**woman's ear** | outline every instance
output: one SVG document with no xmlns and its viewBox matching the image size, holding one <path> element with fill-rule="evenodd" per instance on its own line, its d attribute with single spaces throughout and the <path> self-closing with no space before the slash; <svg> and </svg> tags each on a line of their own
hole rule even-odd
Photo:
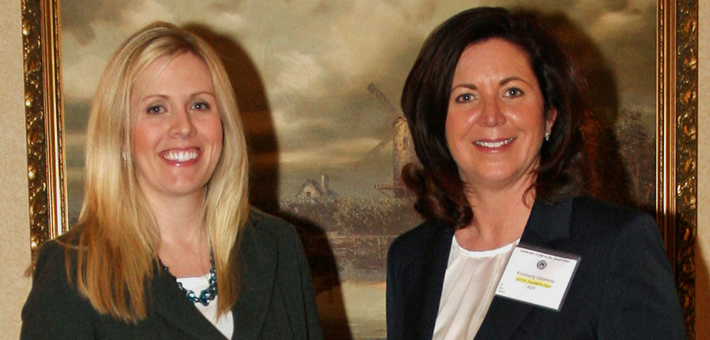
<svg viewBox="0 0 710 340">
<path fill-rule="evenodd" d="M 547 114 L 546 121 L 545 132 L 550 135 L 553 126 L 556 120 L 557 114 L 557 110 L 553 108 L 549 110 Z"/>
<path fill-rule="evenodd" d="M 128 160 L 129 154 L 128 146 L 124 143 L 121 148 L 121 158 L 124 164 L 126 164 Z"/>
</svg>

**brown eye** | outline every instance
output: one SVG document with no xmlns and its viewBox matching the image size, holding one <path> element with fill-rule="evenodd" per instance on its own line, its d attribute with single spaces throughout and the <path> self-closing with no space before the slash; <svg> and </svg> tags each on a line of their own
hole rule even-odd
<svg viewBox="0 0 710 340">
<path fill-rule="evenodd" d="M 192 108 L 195 110 L 202 111 L 209 110 L 210 108 L 210 107 L 209 103 L 205 102 L 200 102 L 193 104 Z"/>
<path fill-rule="evenodd" d="M 473 95 L 469 93 L 465 93 L 456 97 L 455 101 L 459 103 L 466 102 L 470 101 L 474 99 L 474 97 Z"/>
<path fill-rule="evenodd" d="M 147 108 L 146 112 L 149 114 L 158 114 L 164 112 L 164 108 L 163 107 L 158 105 L 154 105 Z"/>
<path fill-rule="evenodd" d="M 524 93 L 521 89 L 517 88 L 511 88 L 507 90 L 506 89 L 505 95 L 508 97 L 518 97 L 524 94 Z"/>
</svg>

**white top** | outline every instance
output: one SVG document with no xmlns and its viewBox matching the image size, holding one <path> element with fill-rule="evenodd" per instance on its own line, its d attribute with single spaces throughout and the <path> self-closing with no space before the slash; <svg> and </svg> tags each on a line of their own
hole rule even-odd
<svg viewBox="0 0 710 340">
<path fill-rule="evenodd" d="M 231 339 L 234 331 L 233 316 L 231 309 L 228 313 L 217 318 L 217 312 L 218 296 L 206 306 L 199 302 L 194 304 L 197 309 L 222 333 L 224 334 L 227 339 Z M 177 281 L 181 283 L 183 287 L 188 290 L 192 290 L 197 295 L 209 286 L 210 273 L 205 274 L 205 275 L 197 277 L 193 277 L 177 278 Z"/>
<path fill-rule="evenodd" d="M 449 257 L 436 321 L 432 340 L 469 340 L 474 338 L 480 327 L 493 299 L 496 287 L 514 247 L 518 244 L 519 239 L 509 244 L 496 249 L 485 251 L 470 251 L 460 247 L 454 235 Z"/>
</svg>

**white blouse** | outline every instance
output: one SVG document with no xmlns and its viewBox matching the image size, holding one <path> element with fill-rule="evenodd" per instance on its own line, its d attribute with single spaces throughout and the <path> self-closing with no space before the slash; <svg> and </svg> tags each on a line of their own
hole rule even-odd
<svg viewBox="0 0 710 340">
<path fill-rule="evenodd" d="M 226 314 L 218 318 L 217 315 L 217 305 L 219 296 L 216 296 L 206 307 L 200 303 L 194 303 L 195 307 L 228 339 L 232 338 L 234 328 L 233 317 L 231 310 Z M 205 274 L 205 275 L 197 277 L 193 277 L 177 278 L 177 281 L 180 282 L 185 289 L 194 291 L 197 295 L 209 286 L 210 273 Z"/>
<path fill-rule="evenodd" d="M 494 297 L 495 290 L 514 247 L 518 244 L 520 239 L 496 249 L 485 251 L 470 251 L 460 247 L 454 235 L 449 257 L 433 336 L 433 340 L 468 340 L 473 339 L 478 331 Z"/>
</svg>

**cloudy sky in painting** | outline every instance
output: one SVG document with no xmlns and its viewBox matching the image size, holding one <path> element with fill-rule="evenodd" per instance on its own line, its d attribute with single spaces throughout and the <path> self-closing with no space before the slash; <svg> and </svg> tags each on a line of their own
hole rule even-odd
<svg viewBox="0 0 710 340">
<path fill-rule="evenodd" d="M 81 146 L 78 130 L 85 124 L 85 112 L 106 61 L 123 39 L 153 20 L 163 20 L 181 24 L 200 22 L 218 34 L 232 37 L 237 44 L 245 49 L 259 76 L 268 102 L 269 111 L 254 113 L 271 115 L 279 150 L 280 188 L 282 197 L 294 196 L 306 178 L 318 178 L 322 172 L 329 175 L 333 189 L 344 197 L 382 197 L 374 188 L 374 184 L 391 182 L 391 148 L 386 148 L 372 157 L 367 157 L 368 152 L 391 133 L 394 115 L 366 89 L 373 82 L 397 109 L 402 85 L 424 39 L 435 26 L 462 9 L 482 5 L 522 6 L 537 9 L 546 14 L 561 14 L 586 33 L 600 53 L 592 63 L 606 65 L 619 91 L 619 106 L 655 113 L 655 52 L 656 0 L 495 0 L 483 1 L 397 0 L 232 0 L 177 1 L 173 0 L 108 0 L 94 1 L 62 0 L 61 5 L 63 85 L 69 135 L 68 148 Z M 74 160 L 80 152 L 69 149 L 69 166 L 80 163 Z"/>
</svg>

